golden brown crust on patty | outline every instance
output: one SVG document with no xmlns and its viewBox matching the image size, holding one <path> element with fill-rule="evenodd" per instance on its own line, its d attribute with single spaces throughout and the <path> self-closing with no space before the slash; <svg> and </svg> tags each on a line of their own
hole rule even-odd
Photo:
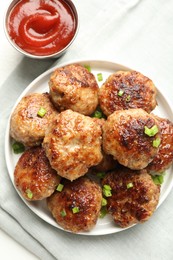
<svg viewBox="0 0 173 260">
<path fill-rule="evenodd" d="M 159 131 L 158 123 L 155 118 L 151 115 L 141 109 L 130 109 L 128 110 L 115 111 L 115 112 L 109 116 L 103 127 L 103 148 L 105 153 L 113 155 L 114 159 L 117 160 L 121 164 L 129 168 L 137 170 L 145 168 L 153 159 L 156 155 L 159 148 L 153 146 L 153 140 L 160 137 L 160 131 L 155 135 L 151 137 L 144 133 L 145 126 L 150 128 L 156 125 Z"/>
<path fill-rule="evenodd" d="M 102 139 L 101 120 L 96 119 L 85 116 L 71 110 L 66 110 L 58 115 L 47 131 L 43 142 L 43 146 L 49 159 L 51 166 L 57 171 L 59 175 L 70 180 L 73 180 L 85 174 L 91 166 L 97 165 L 102 159 L 101 146 Z"/>
<path fill-rule="evenodd" d="M 159 147 L 159 150 L 157 154 L 154 158 L 152 162 L 147 166 L 147 171 L 149 171 L 151 173 L 161 173 L 165 171 L 165 170 L 169 168 L 173 161 L 173 123 L 171 122 L 167 119 L 158 117 L 159 116 L 155 116 L 156 120 L 157 119 L 161 132 L 161 143 Z"/>
<path fill-rule="evenodd" d="M 110 185 L 111 189 L 112 196 L 107 197 L 107 206 L 108 212 L 112 215 L 114 220 L 116 224 L 124 228 L 132 225 L 139 222 L 143 222 L 149 219 L 152 215 L 156 208 L 158 204 L 160 192 L 160 185 L 155 185 L 150 175 L 145 171 L 147 170 L 134 171 L 124 167 L 123 167 L 115 171 L 107 174 L 103 180 L 102 185 Z M 130 184 L 133 187 L 129 187 Z"/>
<path fill-rule="evenodd" d="M 10 124 L 10 135 L 17 141 L 21 142 L 26 146 L 30 146 L 28 147 L 39 145 L 42 141 L 44 137 L 46 129 L 51 122 L 54 116 L 58 113 L 53 105 L 50 100 L 50 97 L 48 93 L 32 93 L 22 98 L 21 100 L 16 107 L 13 113 L 12 114 Z M 42 106 L 46 111 L 46 114 L 42 117 L 41 117 L 37 114 L 39 110 Z"/>
<path fill-rule="evenodd" d="M 82 177 L 72 182 L 67 180 L 63 180 L 64 187 L 61 192 L 56 192 L 50 197 L 49 197 L 47 201 L 49 210 L 51 211 L 53 216 L 61 227 L 67 230 L 69 230 L 75 233 L 78 232 L 88 231 L 92 229 L 95 225 L 97 221 L 101 207 L 102 193 L 100 186 L 96 183 L 86 177 Z M 73 213 L 74 208 L 78 209 L 79 212 Z"/>
<path fill-rule="evenodd" d="M 14 174 L 14 178 L 15 184 L 17 188 L 25 199 L 34 201 L 35 200 L 41 200 L 45 198 L 50 196 L 55 190 L 60 181 L 60 177 L 57 175 L 56 171 L 52 169 L 48 160 L 45 154 L 45 152 L 43 148 L 39 147 L 32 147 L 27 150 L 23 153 L 19 159 L 15 168 Z"/>
<path fill-rule="evenodd" d="M 147 77 L 136 71 L 119 71 L 109 76 L 105 83 L 101 87 L 99 90 L 99 102 L 100 106 L 106 116 L 111 114 L 115 111 L 124 109 L 141 108 L 150 113 L 155 107 L 157 103 L 156 100 L 156 89 L 152 81 Z"/>
<path fill-rule="evenodd" d="M 67 109 L 70 109 L 85 115 L 91 115 L 97 107 L 98 103 L 98 92 L 99 88 L 96 80 L 93 74 L 81 65 L 77 64 L 72 64 L 57 69 L 52 73 L 49 81 L 50 93 L 52 101 L 59 111 L 63 111 Z"/>
</svg>

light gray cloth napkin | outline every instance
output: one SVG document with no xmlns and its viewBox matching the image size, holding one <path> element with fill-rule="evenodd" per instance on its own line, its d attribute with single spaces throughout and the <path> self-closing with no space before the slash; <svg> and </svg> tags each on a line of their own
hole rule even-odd
<svg viewBox="0 0 173 260">
<path fill-rule="evenodd" d="M 129 229 L 119 233 L 102 236 L 84 236 L 71 234 L 60 230 L 48 224 L 37 216 L 28 208 L 17 194 L 10 180 L 7 170 L 4 154 L 4 139 L 7 122 L 11 109 L 15 101 L 25 88 L 34 78 L 54 64 L 55 60 L 43 61 L 36 61 L 24 57 L 21 62 L 14 70 L 7 80 L 1 87 L 0 138 L 1 142 L 0 149 L 1 158 L 0 163 L 0 227 L 25 247 L 36 255 L 41 259 L 50 260 L 54 259 L 63 260 L 95 259 L 104 260 L 121 260 L 125 259 L 134 260 L 144 259 L 173 260 L 173 205 L 172 201 L 173 197 L 172 191 L 166 200 L 149 221 L 141 225 L 137 225 Z M 163 92 L 173 105 L 173 94 L 172 90 L 173 82 L 173 0 L 97 0 L 79 1 L 75 0 L 74 2 L 78 8 L 80 24 L 78 36 L 68 52 L 55 62 L 58 64 L 75 59 L 101 59 L 109 60 L 129 66 L 137 70 L 150 77 L 156 85 L 162 86 Z"/>
</svg>

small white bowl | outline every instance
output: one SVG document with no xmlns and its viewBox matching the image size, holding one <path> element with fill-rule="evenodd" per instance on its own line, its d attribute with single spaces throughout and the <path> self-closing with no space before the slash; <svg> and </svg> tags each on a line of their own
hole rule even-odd
<svg viewBox="0 0 173 260">
<path fill-rule="evenodd" d="M 48 55 L 35 55 L 28 52 L 27 52 L 18 46 L 11 38 L 8 32 L 8 17 L 12 9 L 20 0 L 13 0 L 8 7 L 5 13 L 4 22 L 4 26 L 5 34 L 8 40 L 13 47 L 22 54 L 30 58 L 40 59 L 57 58 L 64 54 L 76 38 L 79 28 L 79 19 L 77 10 L 75 6 L 71 0 L 63 0 L 63 2 L 67 4 L 70 8 L 73 13 L 75 19 L 76 25 L 76 27 L 74 35 L 70 42 L 62 49 L 59 51 L 55 53 Z"/>
</svg>

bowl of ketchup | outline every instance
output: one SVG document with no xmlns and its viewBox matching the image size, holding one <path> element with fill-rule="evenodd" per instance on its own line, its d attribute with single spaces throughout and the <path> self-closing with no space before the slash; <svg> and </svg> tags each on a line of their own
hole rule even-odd
<svg viewBox="0 0 173 260">
<path fill-rule="evenodd" d="M 16 49 L 21 53 L 31 58 L 36 58 L 40 59 L 49 58 L 56 58 L 62 55 L 68 48 L 72 43 L 77 35 L 78 29 L 78 14 L 75 6 L 71 0 L 13 0 L 9 6 L 6 12 L 5 19 L 5 31 L 7 38 L 12 45 Z"/>
</svg>

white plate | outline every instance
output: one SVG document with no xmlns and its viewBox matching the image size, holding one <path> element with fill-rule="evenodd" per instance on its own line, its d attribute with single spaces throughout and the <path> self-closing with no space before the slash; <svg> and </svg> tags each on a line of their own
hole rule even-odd
<svg viewBox="0 0 173 260">
<path fill-rule="evenodd" d="M 132 70 L 124 66 L 111 62 L 107 61 L 95 60 L 87 60 L 83 61 L 75 61 L 68 63 L 69 64 L 77 62 L 83 65 L 87 65 L 91 66 L 91 70 L 93 74 L 97 77 L 97 73 L 103 73 L 103 81 L 97 83 L 100 85 L 104 82 L 109 75 L 114 72 L 120 70 Z M 57 67 L 61 67 L 67 64 L 67 63 L 57 66 L 53 67 L 38 77 L 25 89 L 16 102 L 12 110 L 12 112 L 22 97 L 30 93 L 37 92 L 44 93 L 42 92 L 49 91 L 48 86 L 48 82 L 50 75 L 55 69 Z M 113 222 L 110 216 L 107 215 L 104 219 L 99 219 L 95 227 L 89 232 L 83 233 L 79 233 L 85 235 L 102 235 L 107 234 L 114 233 L 125 230 L 116 226 Z M 25 200 L 21 197 L 29 208 L 43 220 L 57 228 L 62 229 L 55 221 L 50 213 L 47 208 L 45 200 L 36 202 L 29 202 Z M 15 188 L 14 181 L 14 169 L 17 161 L 20 155 L 15 155 L 12 151 L 11 139 L 9 133 L 9 126 L 10 118 L 9 120 L 6 131 L 5 144 L 5 152 L 6 162 L 10 177 L 12 182 Z M 156 115 L 167 118 L 173 122 L 173 113 L 170 106 L 157 86 L 158 91 L 157 100 L 158 104 L 157 108 L 153 111 Z M 162 185 L 160 198 L 158 206 L 165 200 L 170 191 L 173 186 L 173 165 L 167 172 L 165 178 L 163 185 Z"/>
</svg>

